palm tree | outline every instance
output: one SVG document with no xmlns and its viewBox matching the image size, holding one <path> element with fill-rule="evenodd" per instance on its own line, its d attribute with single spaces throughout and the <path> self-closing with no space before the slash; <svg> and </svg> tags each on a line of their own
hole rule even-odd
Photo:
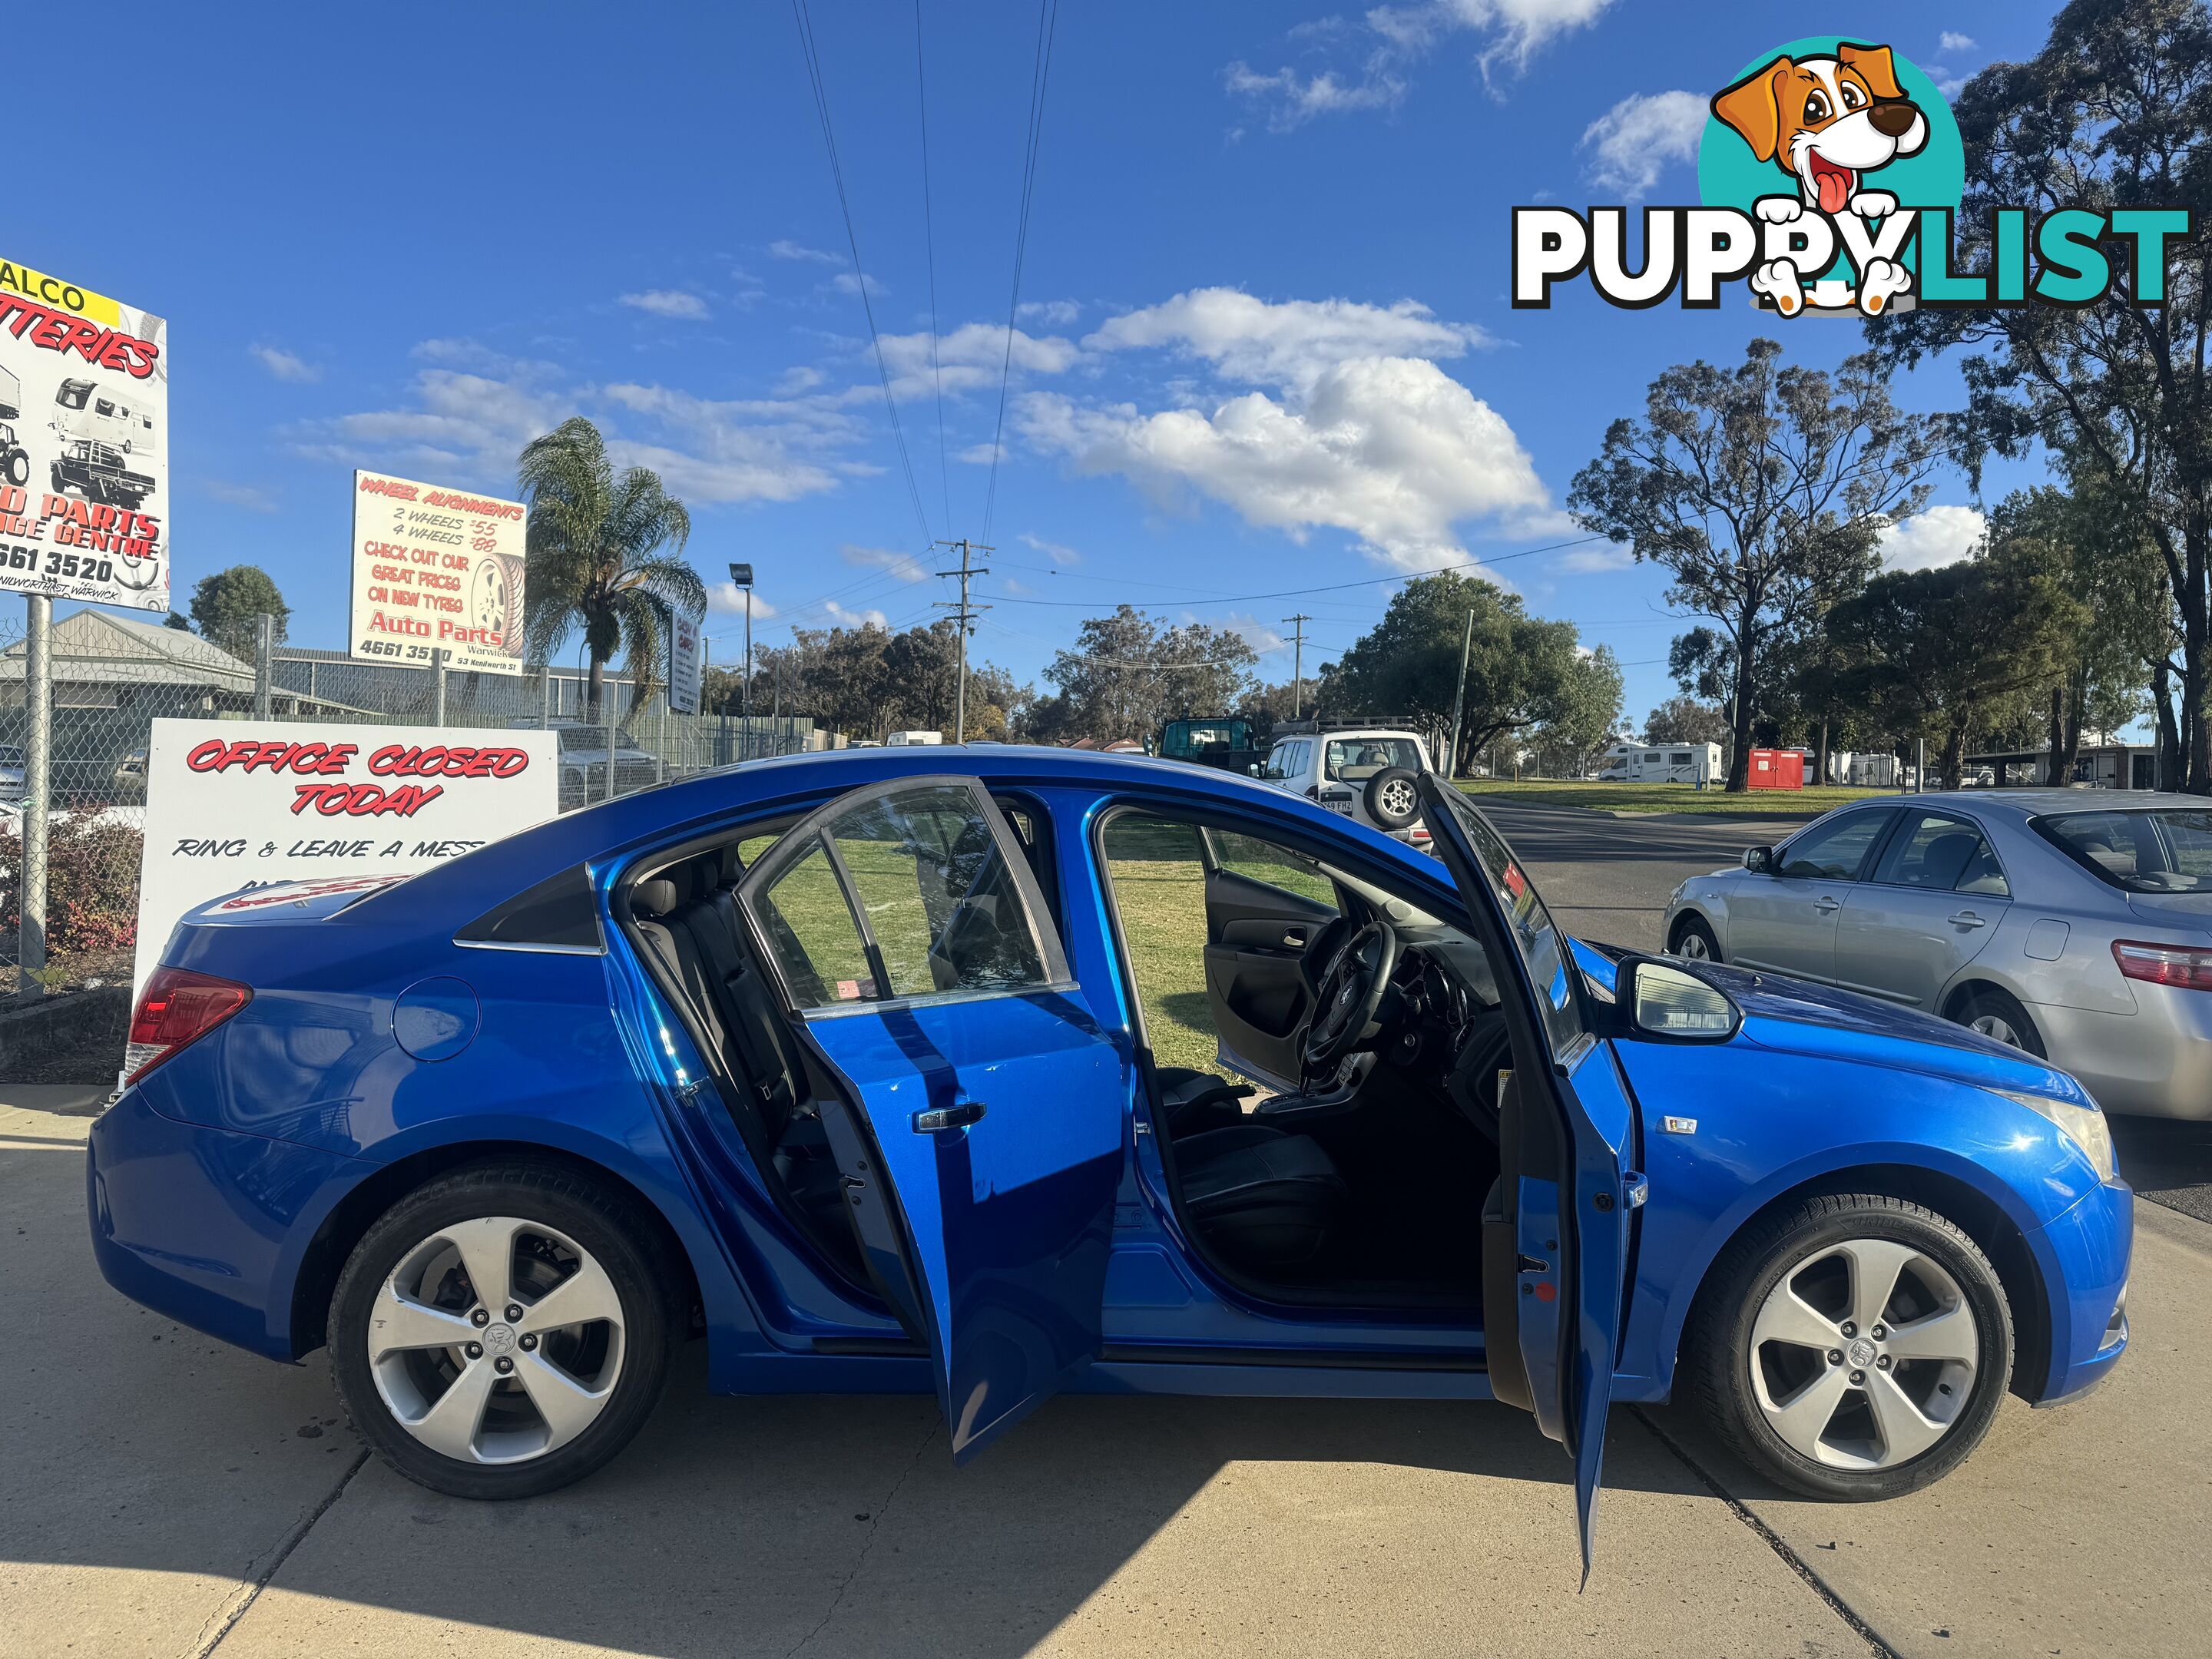
<svg viewBox="0 0 2212 1659">
<path fill-rule="evenodd" d="M 704 615 L 705 584 L 681 555 L 691 529 L 687 511 L 651 470 L 636 466 L 615 475 L 601 434 L 587 418 L 574 416 L 525 447 L 517 464 L 520 490 L 530 507 L 525 580 L 526 649 L 531 663 L 545 665 L 580 626 L 590 659 L 586 720 L 599 723 L 605 666 L 621 648 L 635 680 L 630 709 L 634 714 L 661 676 L 671 612 Z"/>
</svg>

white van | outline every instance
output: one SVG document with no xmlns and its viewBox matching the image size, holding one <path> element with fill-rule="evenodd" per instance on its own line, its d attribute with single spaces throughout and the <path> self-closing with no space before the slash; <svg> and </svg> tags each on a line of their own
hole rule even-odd
<svg viewBox="0 0 2212 1659">
<path fill-rule="evenodd" d="M 884 746 L 942 745 L 945 741 L 943 732 L 936 730 L 900 730 L 888 732 L 884 740 Z"/>
</svg>

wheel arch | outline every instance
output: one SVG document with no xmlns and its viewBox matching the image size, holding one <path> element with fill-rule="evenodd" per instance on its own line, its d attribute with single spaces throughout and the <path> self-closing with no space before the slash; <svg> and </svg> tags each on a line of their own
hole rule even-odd
<svg viewBox="0 0 2212 1659">
<path fill-rule="evenodd" d="M 679 1291 L 684 1310 L 678 1328 L 692 1334 L 702 1298 L 699 1270 L 689 1247 L 658 1203 L 635 1183 L 603 1163 L 542 1142 L 477 1139 L 425 1147 L 379 1166 L 331 1206 L 301 1252 L 289 1295 L 289 1341 L 295 1360 L 325 1345 L 330 1301 L 343 1265 L 376 1220 L 416 1188 L 454 1170 L 479 1164 L 527 1161 L 606 1183 L 632 1200 L 653 1229 L 665 1254 L 684 1276 Z"/>
<path fill-rule="evenodd" d="M 1818 1196 L 1854 1193 L 1880 1194 L 1913 1201 L 1948 1218 L 1968 1235 L 1992 1263 L 2010 1308 L 2014 1324 L 2013 1391 L 2032 1401 L 2043 1395 L 2050 1375 L 2052 1334 L 2049 1289 L 2043 1271 L 2017 1219 L 1968 1181 L 1942 1170 L 1907 1164 L 1870 1162 L 1844 1166 L 1809 1176 L 1771 1194 L 1715 1242 L 1666 1346 L 1664 1356 L 1669 1387 L 1680 1364 L 1681 1345 L 1715 1288 L 1715 1267 L 1734 1239 L 1770 1218 Z"/>
<path fill-rule="evenodd" d="M 1724 961 L 1726 948 L 1719 921 L 1699 903 L 1692 901 L 1684 903 L 1668 923 L 1664 947 L 1670 952 L 1675 950 L 1682 932 L 1690 922 L 1694 921 L 1703 926 L 1711 937 Z"/>
</svg>

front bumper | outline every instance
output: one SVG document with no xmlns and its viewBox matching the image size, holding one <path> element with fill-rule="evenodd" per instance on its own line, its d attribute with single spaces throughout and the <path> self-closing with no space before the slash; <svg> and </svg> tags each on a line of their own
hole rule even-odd
<svg viewBox="0 0 2212 1659">
<path fill-rule="evenodd" d="M 178 1322 L 276 1359 L 296 1358 L 292 1328 L 293 1291 L 309 1241 L 339 1200 L 375 1166 L 295 1143 L 180 1122 L 154 1112 L 134 1088 L 96 1121 L 89 1135 L 87 1169 L 88 1203 L 94 1257 L 105 1279 L 125 1295 Z"/>
<path fill-rule="evenodd" d="M 2032 1241 L 2048 1281 L 2051 1327 L 2050 1368 L 2040 1387 L 2029 1393 L 2033 1404 L 2053 1405 L 2078 1395 L 2100 1382 L 2124 1352 L 2130 1337 L 2124 1307 L 2134 1231 L 2133 1190 L 2122 1181 L 2097 1188 L 2039 1231 Z"/>
</svg>

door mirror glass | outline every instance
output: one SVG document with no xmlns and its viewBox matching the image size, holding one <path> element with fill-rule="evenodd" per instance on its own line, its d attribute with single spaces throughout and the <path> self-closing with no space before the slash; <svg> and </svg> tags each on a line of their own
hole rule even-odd
<svg viewBox="0 0 2212 1659">
<path fill-rule="evenodd" d="M 1771 846 L 1761 845 L 1746 848 L 1742 855 L 1742 866 L 1748 871 L 1758 873 L 1772 873 L 1774 867 L 1774 850 Z"/>
<path fill-rule="evenodd" d="M 1638 963 L 1634 971 L 1632 998 L 1632 1020 L 1638 1034 L 1680 1041 L 1721 1042 L 1733 1036 L 1741 1024 L 1741 1014 L 1729 998 L 1703 979 L 1668 963 L 1648 960 Z"/>
</svg>

